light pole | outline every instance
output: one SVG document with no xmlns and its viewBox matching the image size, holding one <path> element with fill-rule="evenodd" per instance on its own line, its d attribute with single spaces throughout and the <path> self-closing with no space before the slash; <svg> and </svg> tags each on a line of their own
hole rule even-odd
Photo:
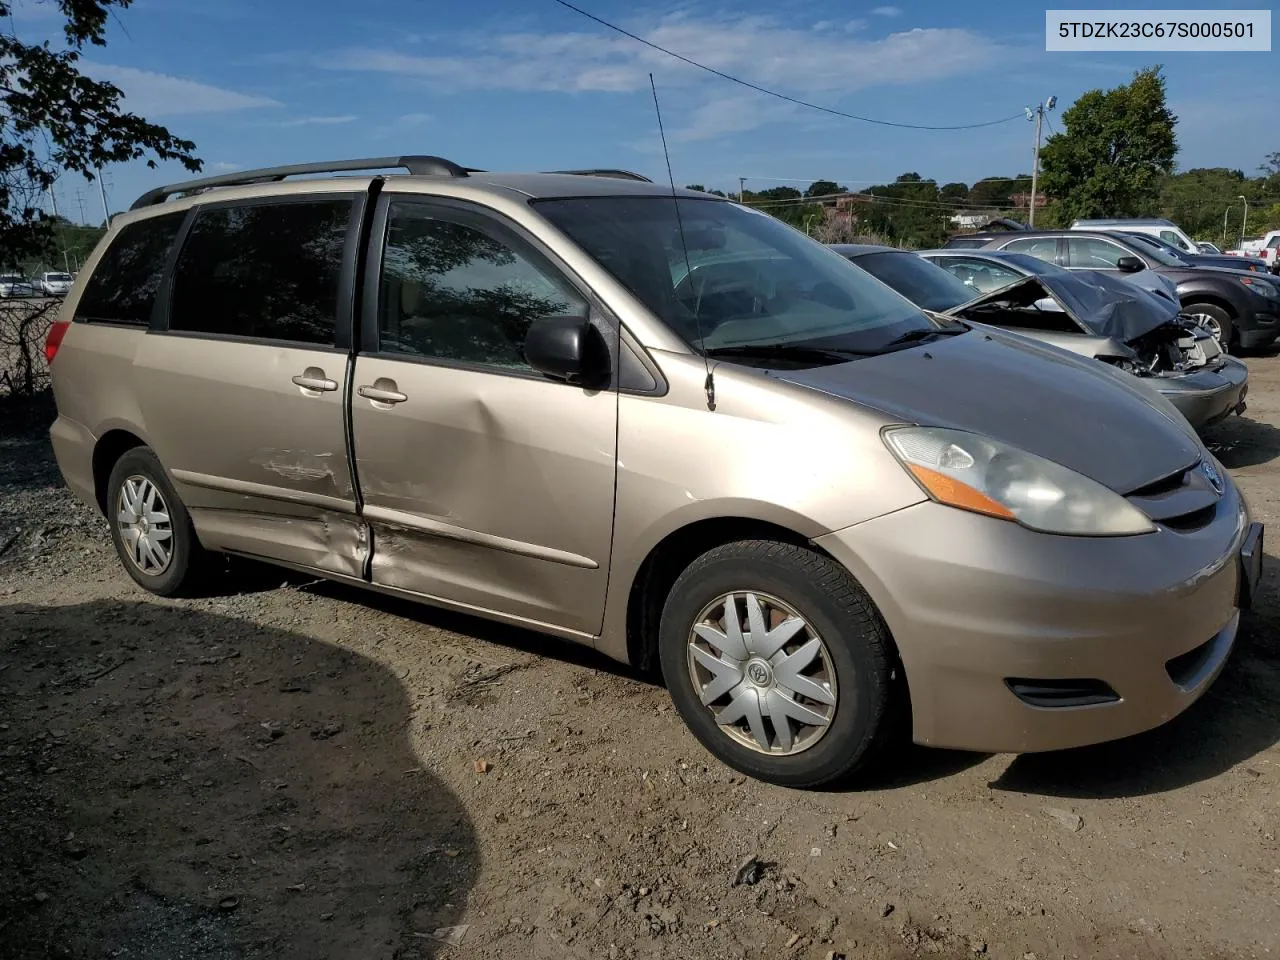
<svg viewBox="0 0 1280 960">
<path fill-rule="evenodd" d="M 1035 119 L 1035 144 L 1033 154 L 1033 170 L 1028 217 L 1028 227 L 1034 227 L 1036 194 L 1038 181 L 1038 171 L 1042 124 L 1046 110 L 1051 111 L 1056 103 L 1056 96 L 1050 96 L 1047 100 L 1038 104 L 1034 111 L 1030 108 L 1026 108 L 1027 120 Z"/>
<path fill-rule="evenodd" d="M 1240 249 L 1243 255 L 1244 245 L 1244 239 L 1246 230 L 1248 211 L 1248 202 L 1246 197 L 1242 196 L 1236 197 L 1244 202 L 1244 214 L 1242 218 L 1240 237 Z"/>
<path fill-rule="evenodd" d="M 739 177 L 740 188 L 739 193 L 739 203 L 742 204 L 744 199 L 744 195 L 745 177 Z"/>
</svg>

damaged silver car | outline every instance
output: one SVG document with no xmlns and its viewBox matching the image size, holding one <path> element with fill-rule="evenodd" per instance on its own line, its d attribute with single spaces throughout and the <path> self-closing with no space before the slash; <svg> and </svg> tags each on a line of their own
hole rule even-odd
<svg viewBox="0 0 1280 960">
<path fill-rule="evenodd" d="M 996 283 L 971 284 L 914 253 L 887 247 L 864 245 L 834 245 L 837 252 L 923 308 L 939 314 L 1005 329 L 1109 364 L 1139 378 L 1172 403 L 1198 431 L 1231 415 L 1245 412 L 1249 370 L 1241 361 L 1224 354 L 1212 334 L 1178 313 L 1178 307 L 1125 282 L 1098 272 L 1054 270 L 1032 273 L 1009 266 L 1007 273 L 994 275 Z"/>
</svg>

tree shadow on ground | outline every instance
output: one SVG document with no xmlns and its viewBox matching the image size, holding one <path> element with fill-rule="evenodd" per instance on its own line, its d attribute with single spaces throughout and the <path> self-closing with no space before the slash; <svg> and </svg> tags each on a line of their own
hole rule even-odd
<svg viewBox="0 0 1280 960">
<path fill-rule="evenodd" d="M 420 764 L 410 742 L 411 707 L 399 680 L 381 664 L 310 638 L 221 616 L 149 602 L 98 601 L 61 607 L 0 606 L 0 792 L 7 841 L 0 847 L 0 930 L 6 959 L 119 956 L 143 960 L 262 958 L 369 960 L 436 956 L 440 945 L 422 934 L 457 924 L 479 869 L 478 841 L 460 800 Z"/>
<path fill-rule="evenodd" d="M 1219 423 L 1207 431 L 1204 437 L 1205 443 L 1224 465 L 1230 469 L 1235 469 L 1266 464 L 1280 456 L 1280 430 L 1268 423 L 1246 416 L 1232 417 Z"/>
<path fill-rule="evenodd" d="M 1276 603 L 1274 587 L 1276 559 L 1269 554 L 1257 608 L 1244 616 L 1235 649 L 1221 675 L 1200 701 L 1165 725 L 1147 733 L 1104 744 L 1072 750 L 1017 756 L 991 786 L 996 789 L 1058 797 L 1087 798 L 1133 797 L 1169 791 L 1221 776 L 1280 742 L 1280 642 L 1280 604 Z"/>
</svg>

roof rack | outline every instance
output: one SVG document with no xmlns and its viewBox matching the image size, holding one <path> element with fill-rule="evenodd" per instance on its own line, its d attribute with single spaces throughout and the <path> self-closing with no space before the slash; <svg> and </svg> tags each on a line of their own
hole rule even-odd
<svg viewBox="0 0 1280 960">
<path fill-rule="evenodd" d="M 553 174 L 591 176 L 632 180 L 643 182 L 653 182 L 651 179 L 640 174 L 629 171 L 617 169 L 585 169 L 581 170 L 569 170 L 547 171 Z"/>
<path fill-rule="evenodd" d="M 402 156 L 318 162 L 256 169 L 192 180 L 153 189 L 145 193 L 132 204 L 131 209 L 137 209 L 161 203 L 172 196 L 190 194 L 217 187 L 235 186 L 280 181 L 292 176 L 384 169 L 405 169 L 412 175 L 451 177 L 467 177 L 471 171 L 443 158 L 434 156 Z"/>
</svg>

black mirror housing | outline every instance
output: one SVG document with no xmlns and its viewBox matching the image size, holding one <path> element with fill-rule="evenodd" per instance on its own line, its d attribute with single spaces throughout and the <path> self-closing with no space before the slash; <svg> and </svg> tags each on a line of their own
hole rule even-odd
<svg viewBox="0 0 1280 960">
<path fill-rule="evenodd" d="M 534 369 L 546 376 L 569 383 L 590 387 L 600 386 L 608 382 L 610 367 L 608 348 L 599 330 L 587 319 L 577 316 L 550 316 L 539 318 L 531 324 L 527 333 L 524 348 L 525 359 Z"/>
<path fill-rule="evenodd" d="M 1121 271 L 1127 273 L 1137 272 L 1145 269 L 1145 263 L 1139 258 L 1135 256 L 1121 256 L 1116 263 L 1116 267 Z"/>
</svg>

